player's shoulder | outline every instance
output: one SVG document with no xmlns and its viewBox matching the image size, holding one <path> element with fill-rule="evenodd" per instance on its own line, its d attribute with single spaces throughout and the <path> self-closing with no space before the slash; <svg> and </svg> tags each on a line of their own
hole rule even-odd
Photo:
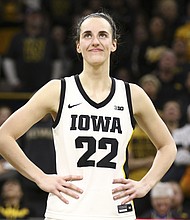
<svg viewBox="0 0 190 220">
<path fill-rule="evenodd" d="M 46 85 L 52 87 L 50 86 L 55 86 L 59 84 L 60 84 L 61 80 L 62 79 L 53 79 L 49 81 L 49 83 L 48 81 Z"/>
<path fill-rule="evenodd" d="M 70 82 L 74 81 L 74 76 L 69 76 L 67 77 L 66 77 L 58 79 L 53 79 L 48 82 L 45 86 L 48 90 L 54 92 L 54 93 L 56 92 L 60 93 L 61 90 L 65 90 L 66 86 L 66 84 L 70 83 Z"/>
<path fill-rule="evenodd" d="M 131 97 L 133 108 L 134 113 L 136 113 L 140 111 L 138 110 L 142 111 L 140 109 L 144 108 L 145 105 L 148 108 L 150 101 L 149 97 L 148 96 L 144 90 L 138 85 L 134 83 L 129 83 L 130 87 L 131 95 Z"/>
<path fill-rule="evenodd" d="M 145 95 L 145 91 L 138 85 L 134 83 L 129 83 L 130 88 L 132 96 L 135 98 L 136 97 L 137 99 L 137 97 Z"/>
<path fill-rule="evenodd" d="M 144 94 L 146 95 L 143 89 L 137 84 L 125 81 L 124 81 L 120 79 L 115 78 L 116 84 L 120 85 L 119 86 L 123 84 L 124 85 L 130 89 L 131 97 L 134 99 L 139 98 L 139 97 L 144 95 Z"/>
<path fill-rule="evenodd" d="M 55 97 L 53 98 L 58 97 L 59 97 L 59 96 L 61 89 L 61 80 L 57 79 L 53 79 L 48 82 L 37 91 L 37 92 L 33 95 L 37 97 L 38 96 L 43 96 L 44 98 L 45 99 L 49 99 Z"/>
<path fill-rule="evenodd" d="M 130 88 L 137 92 L 142 90 L 142 86 L 141 88 L 138 84 L 129 82 Z"/>
</svg>

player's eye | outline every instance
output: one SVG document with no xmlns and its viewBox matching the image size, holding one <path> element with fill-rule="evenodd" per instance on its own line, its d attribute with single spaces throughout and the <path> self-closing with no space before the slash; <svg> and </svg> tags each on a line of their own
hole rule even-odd
<svg viewBox="0 0 190 220">
<path fill-rule="evenodd" d="M 93 36 L 89 33 L 86 33 L 86 35 L 85 33 L 83 37 L 86 38 L 91 38 Z"/>
<path fill-rule="evenodd" d="M 99 38 L 107 38 L 108 36 L 108 34 L 106 33 L 100 33 L 99 36 Z"/>
</svg>

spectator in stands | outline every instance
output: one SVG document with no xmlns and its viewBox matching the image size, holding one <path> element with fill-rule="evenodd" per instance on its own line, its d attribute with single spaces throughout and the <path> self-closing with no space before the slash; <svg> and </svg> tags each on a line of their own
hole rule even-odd
<svg viewBox="0 0 190 220">
<path fill-rule="evenodd" d="M 120 79 L 126 82 L 127 80 L 127 82 L 131 82 L 133 81 L 131 71 L 130 73 L 130 69 L 129 71 L 125 66 L 120 66 L 118 67 L 120 68 L 116 69 L 114 77 L 117 77 L 115 78 Z"/>
<path fill-rule="evenodd" d="M 0 188 L 1 186 L 2 185 L 4 180 L 10 177 L 13 177 L 18 175 L 18 173 L 5 159 L 0 156 Z M 6 105 L 1 105 L 0 108 L 0 127 L 7 118 L 8 120 L 8 118 L 12 113 L 12 111 L 10 107 Z"/>
<path fill-rule="evenodd" d="M 49 174 L 56 174 L 55 161 L 55 153 L 53 141 L 52 130 L 51 131 L 52 126 L 52 122 L 51 117 L 47 116 L 36 124 L 30 129 L 28 131 L 24 136 L 21 141 L 25 153 L 28 157 L 33 162 L 45 172 Z M 25 195 L 28 199 L 28 203 L 32 208 L 35 212 L 35 217 L 43 217 L 45 212 L 46 204 L 48 193 L 43 191 L 35 184 L 31 181 L 20 175 L 20 178 L 23 189 Z"/>
<path fill-rule="evenodd" d="M 178 67 L 180 67 L 180 72 L 183 72 L 189 69 L 190 65 L 186 55 L 187 51 L 187 46 L 184 40 L 182 39 L 175 39 L 172 43 L 171 48 L 172 46 L 172 49 L 176 56 L 177 62 Z"/>
<path fill-rule="evenodd" d="M 139 12 L 139 6 L 140 6 L 139 2 L 135 0 L 131 3 L 131 1 L 120 0 L 116 1 L 112 0 L 108 0 L 110 1 L 107 1 L 107 5 L 109 9 L 110 10 L 112 11 L 112 15 L 116 21 L 120 24 L 122 28 L 127 28 L 128 30 L 132 30 L 133 26 L 133 23 L 137 14 L 139 14 L 136 12 Z"/>
<path fill-rule="evenodd" d="M 147 173 L 151 166 L 153 162 L 153 159 L 156 153 L 156 150 L 154 146 L 144 131 L 136 124 L 134 129 L 133 134 L 128 147 L 128 158 L 129 174 L 129 178 L 135 180 L 139 180 Z M 151 208 L 150 199 L 150 194 L 148 193 L 145 197 L 136 199 L 134 201 L 136 212 L 137 217 L 138 217 L 146 210 L 147 210 Z"/>
<path fill-rule="evenodd" d="M 158 96 L 160 89 L 161 85 L 160 81 L 155 75 L 151 74 L 148 74 L 144 75 L 144 76 L 140 78 L 139 83 L 140 85 L 144 90 L 150 98 L 152 101 L 156 109 L 159 111 L 161 110 L 159 104 Z"/>
<path fill-rule="evenodd" d="M 190 145 L 190 135 L 187 134 L 190 134 L 190 103 L 187 109 L 187 116 L 188 122 L 184 126 L 177 129 L 173 132 L 173 136 L 177 146 L 179 146 L 179 152 L 182 146 L 183 150 L 187 150 L 186 154 L 187 153 L 188 153 Z M 189 162 L 190 164 L 190 161 Z"/>
<path fill-rule="evenodd" d="M 51 30 L 52 37 L 54 40 L 57 47 L 59 60 L 60 60 L 61 66 L 56 72 L 55 70 L 54 78 L 58 78 L 66 76 L 69 76 L 71 71 L 71 65 L 73 65 L 73 63 L 69 55 L 69 44 L 67 40 L 67 32 L 65 27 L 60 25 L 56 25 L 52 27 L 52 32 Z"/>
<path fill-rule="evenodd" d="M 184 23 L 177 28 L 176 29 L 174 35 L 174 39 L 180 39 L 184 41 L 187 47 L 186 54 L 188 61 L 190 61 L 190 40 L 189 36 L 190 22 L 190 1 L 187 1 L 185 15 L 184 19 Z"/>
<path fill-rule="evenodd" d="M 175 181 L 172 181 L 168 183 L 171 185 L 171 186 L 173 190 L 172 205 L 172 210 L 177 211 L 178 215 L 179 215 L 180 219 L 189 219 L 190 217 L 187 211 L 186 209 L 185 211 L 184 204 L 184 195 L 181 187 L 179 183 Z"/>
<path fill-rule="evenodd" d="M 139 13 L 140 15 L 140 5 L 139 1 L 135 0 L 131 1 L 121 0 L 114 1 L 116 0 L 111 0 L 107 1 L 107 6 L 111 12 L 114 19 L 116 20 L 120 27 L 120 37 L 119 41 L 121 42 L 116 52 L 112 57 L 112 62 L 118 66 L 124 66 L 129 69 L 130 65 L 131 49 L 132 44 L 131 39 L 131 34 L 135 25 L 134 23 L 136 18 Z"/>
<path fill-rule="evenodd" d="M 138 180 L 142 178 L 148 171 L 148 170 L 151 166 L 156 152 L 154 146 L 144 131 L 137 125 L 136 124 L 129 146 L 128 150 L 129 149 L 128 153 L 129 163 L 128 161 L 129 167 L 129 178 L 136 180 Z M 144 90 L 150 98 L 157 109 L 157 95 L 160 87 L 160 83 L 158 79 L 155 75 L 149 74 L 147 74 L 142 77 L 141 78 L 139 82 L 140 85 Z M 135 199 L 134 201 L 136 209 L 137 217 L 141 215 L 145 210 L 147 210 L 151 208 L 150 199 L 150 195 L 149 193 L 143 198 L 139 199 Z M 143 151 L 141 150 L 144 149 Z"/>
<path fill-rule="evenodd" d="M 172 209 L 172 201 L 173 195 L 174 193 L 172 188 L 169 183 L 166 183 L 158 182 L 151 191 L 150 195 L 151 199 L 152 209 L 144 213 L 141 217 L 141 218 L 158 219 L 174 219 L 179 218 L 179 215 L 175 212 Z"/>
<path fill-rule="evenodd" d="M 3 1 L 1 0 L 0 3 L 0 24 L 5 24 L 13 26 L 20 24 L 23 20 L 24 14 L 23 15 L 24 9 L 24 5 L 23 1 L 17 0 L 9 0 Z"/>
<path fill-rule="evenodd" d="M 168 40 L 169 45 L 170 47 L 174 37 L 174 35 L 176 28 L 180 25 L 179 12 L 179 6 L 176 0 L 162 0 L 158 1 L 155 1 L 155 3 L 153 9 L 154 13 L 160 14 L 163 18 L 165 20 L 166 28 L 166 36 L 165 36 Z M 181 1 L 180 2 L 181 4 Z"/>
<path fill-rule="evenodd" d="M 175 161 L 168 171 L 162 179 L 162 181 L 175 181 L 180 182 L 185 173 L 186 169 L 190 164 L 190 154 L 189 152 L 190 140 L 189 136 L 190 128 L 189 124 L 190 120 L 190 108 L 188 108 L 188 118 L 189 122 L 184 126 L 183 127 L 179 126 L 179 119 L 181 114 L 179 109 L 180 109 L 179 103 L 173 102 L 169 102 L 167 103 L 166 104 L 165 109 L 163 112 L 163 118 L 165 119 L 166 125 L 170 128 L 170 132 L 171 131 L 178 149 L 177 155 Z M 184 188 L 188 187 L 189 189 L 189 182 L 187 187 L 187 184 Z"/>
<path fill-rule="evenodd" d="M 44 7 L 45 7 L 49 14 L 51 21 L 54 25 L 57 24 L 63 26 L 61 25 L 68 27 L 66 28 L 70 28 L 71 26 L 71 20 L 73 13 L 74 12 L 75 12 L 76 3 L 73 2 L 73 0 L 66 0 L 62 1 L 58 0 L 46 0 L 42 3 Z"/>
<path fill-rule="evenodd" d="M 0 108 L 0 127 L 4 122 L 12 113 L 12 111 L 10 107 L 6 105 L 1 105 Z"/>
<path fill-rule="evenodd" d="M 31 206 L 28 206 L 26 201 L 25 201 L 23 192 L 22 187 L 18 179 L 7 179 L 4 183 L 1 190 L 0 203 L 0 219 L 14 220 L 17 219 L 28 219 L 29 217 L 33 217 L 34 213 L 30 207 Z"/>
<path fill-rule="evenodd" d="M 178 146 L 178 150 L 177 155 L 175 161 L 175 170 L 179 170 L 179 169 L 183 171 L 180 179 L 179 179 L 184 195 L 190 198 L 190 189 L 189 185 L 190 177 L 190 135 L 190 103 L 187 109 L 187 118 L 188 122 L 182 127 L 178 129 L 177 129 L 173 132 L 173 136 L 177 146 Z"/>
<path fill-rule="evenodd" d="M 162 54 L 160 60 L 159 58 L 158 67 L 151 73 L 154 74 L 157 76 L 161 83 L 161 85 L 158 96 L 159 104 L 159 106 L 162 110 L 164 103 L 165 103 L 169 100 L 173 99 L 180 100 L 183 89 L 183 85 L 179 82 L 176 79 L 176 75 L 178 68 L 177 63 L 177 59 L 175 54 L 173 50 L 169 49 L 166 49 Z"/>
<path fill-rule="evenodd" d="M 26 12 L 25 23 L 25 29 L 15 36 L 12 41 L 10 47 L 6 56 L 4 60 L 4 71 L 8 82 L 12 87 L 13 90 L 20 91 L 34 92 L 42 86 L 52 78 L 54 74 L 54 71 L 59 69 L 60 65 L 57 55 L 57 50 L 54 42 L 51 38 L 47 32 L 46 27 L 46 19 L 45 15 L 42 11 L 36 10 L 30 10 Z"/>
<path fill-rule="evenodd" d="M 137 125 L 136 125 L 130 142 L 129 147 L 129 173 L 129 178 L 136 180 L 139 180 L 147 173 L 151 166 L 153 161 L 153 159 L 156 153 L 156 150 L 154 146 L 144 131 Z"/>
<path fill-rule="evenodd" d="M 168 100 L 164 105 L 161 114 L 162 118 L 166 124 L 171 133 L 173 134 L 174 131 L 181 126 L 181 108 L 179 102 L 175 100 Z"/>
<path fill-rule="evenodd" d="M 148 36 L 148 32 L 147 27 L 145 23 L 135 24 L 132 34 L 132 42 L 130 46 L 131 47 L 130 50 L 130 68 L 133 74 L 133 76 L 137 82 L 141 76 L 142 72 L 141 68 L 143 64 L 142 62 L 143 62 L 140 55 L 141 50 L 144 42 L 147 40 Z"/>
<path fill-rule="evenodd" d="M 24 16 L 24 5 L 23 1 L 19 0 L 0 0 L 0 47 L 0 87 L 2 87 L 4 83 L 4 75 L 1 66 L 2 61 L 1 61 L 7 50 L 9 46 L 11 40 L 14 35 L 20 31 L 21 27 L 20 27 L 23 22 Z M 3 87 L 2 91 L 4 89 Z"/>
<path fill-rule="evenodd" d="M 175 71 L 175 80 L 178 84 L 178 85 L 182 86 L 182 93 L 180 90 L 180 102 L 182 109 L 182 115 L 184 115 L 183 118 L 184 124 L 186 121 L 186 117 L 185 119 L 187 107 L 189 103 L 190 97 L 190 72 L 189 74 L 190 67 L 190 63 L 187 58 L 186 53 L 187 55 L 187 46 L 184 40 L 180 39 L 175 39 L 172 45 L 172 48 L 176 56 L 177 60 L 177 71 Z"/>
<path fill-rule="evenodd" d="M 148 38 L 143 44 L 140 51 L 139 58 L 141 59 L 141 63 L 140 70 L 141 76 L 145 74 L 149 73 L 155 70 L 163 52 L 167 49 L 168 45 L 168 41 L 166 37 L 166 25 L 164 20 L 161 16 L 157 15 L 155 15 L 149 20 L 148 29 L 148 34 L 149 32 Z"/>
<path fill-rule="evenodd" d="M 183 119 L 185 122 L 186 123 L 190 120 L 188 119 L 187 119 L 186 115 L 188 106 L 190 103 L 190 71 L 187 71 L 185 77 L 183 85 L 183 90 L 182 94 L 180 98 L 183 114 L 184 115 Z"/>
</svg>

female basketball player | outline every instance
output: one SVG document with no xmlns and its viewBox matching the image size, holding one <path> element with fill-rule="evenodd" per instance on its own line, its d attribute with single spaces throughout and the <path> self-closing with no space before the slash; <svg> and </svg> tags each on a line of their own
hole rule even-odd
<svg viewBox="0 0 190 220">
<path fill-rule="evenodd" d="M 102 13 L 94 13 L 83 18 L 79 23 L 77 29 L 76 48 L 83 58 L 83 71 L 79 74 L 60 80 L 52 80 L 44 86 L 22 107 L 13 114 L 2 126 L 0 130 L 0 153 L 23 175 L 37 184 L 41 189 L 50 193 L 47 202 L 46 219 L 79 220 L 98 220 L 135 219 L 135 213 L 132 199 L 145 196 L 167 171 L 174 160 L 176 153 L 176 146 L 167 128 L 155 110 L 152 103 L 145 93 L 139 86 L 109 77 L 110 67 L 110 56 L 117 48 L 117 37 L 115 24 L 109 15 Z M 30 161 L 21 150 L 16 141 L 22 135 L 35 123 L 40 120 L 49 112 L 54 120 L 53 131 L 56 153 L 57 175 L 47 175 Z M 158 151 L 149 172 L 139 181 L 128 179 L 124 172 L 124 166 L 127 160 L 126 155 L 126 149 L 134 128 L 134 118 L 148 135 Z"/>
</svg>

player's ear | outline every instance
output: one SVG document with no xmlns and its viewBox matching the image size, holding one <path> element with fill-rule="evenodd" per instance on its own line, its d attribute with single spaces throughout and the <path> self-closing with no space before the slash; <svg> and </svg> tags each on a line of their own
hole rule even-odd
<svg viewBox="0 0 190 220">
<path fill-rule="evenodd" d="M 78 53 L 81 53 L 80 45 L 78 41 L 76 43 L 76 49 Z"/>
<path fill-rule="evenodd" d="M 111 51 L 114 52 L 116 51 L 117 47 L 117 40 L 115 38 L 112 43 L 112 47 Z"/>
</svg>

